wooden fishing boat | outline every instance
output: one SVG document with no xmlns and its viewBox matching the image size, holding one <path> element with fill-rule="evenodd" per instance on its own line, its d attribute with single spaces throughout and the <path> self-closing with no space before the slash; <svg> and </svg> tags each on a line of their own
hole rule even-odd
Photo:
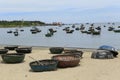
<svg viewBox="0 0 120 80">
<path fill-rule="evenodd" d="M 19 35 L 18 31 L 13 32 L 14 34 L 14 36 L 18 36 Z"/>
<path fill-rule="evenodd" d="M 22 29 L 19 31 L 23 32 L 25 30 Z"/>
<path fill-rule="evenodd" d="M 67 30 L 66 33 L 73 33 L 75 31 L 73 30 Z"/>
<path fill-rule="evenodd" d="M 10 30 L 8 31 L 6 32 L 8 33 L 12 33 L 12 31 Z"/>
<path fill-rule="evenodd" d="M 92 35 L 100 35 L 100 31 L 94 31 L 93 30 Z"/>
<path fill-rule="evenodd" d="M 87 31 L 85 30 L 81 30 L 81 33 L 87 33 Z"/>
<path fill-rule="evenodd" d="M 74 29 L 76 30 L 80 30 L 80 28 L 78 27 L 76 28 Z"/>
<path fill-rule="evenodd" d="M 120 33 L 120 29 L 114 29 L 113 31 L 117 33 Z"/>
<path fill-rule="evenodd" d="M 46 37 L 51 37 L 53 35 L 50 33 L 45 34 Z"/>
<path fill-rule="evenodd" d="M 36 34 L 38 32 L 35 30 L 30 32 L 33 34 Z"/>
<path fill-rule="evenodd" d="M 108 27 L 108 31 L 113 31 L 115 29 L 112 27 Z"/>
</svg>

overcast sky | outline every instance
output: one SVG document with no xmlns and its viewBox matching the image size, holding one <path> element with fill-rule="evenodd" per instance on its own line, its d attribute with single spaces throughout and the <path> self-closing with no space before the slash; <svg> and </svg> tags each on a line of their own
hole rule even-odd
<svg viewBox="0 0 120 80">
<path fill-rule="evenodd" d="M 72 23 L 90 22 L 120 22 L 120 0 L 0 0 L 0 20 L 22 20 L 20 19 L 29 20 L 39 20 L 45 22 L 54 22 L 59 21 L 57 22 Z"/>
</svg>

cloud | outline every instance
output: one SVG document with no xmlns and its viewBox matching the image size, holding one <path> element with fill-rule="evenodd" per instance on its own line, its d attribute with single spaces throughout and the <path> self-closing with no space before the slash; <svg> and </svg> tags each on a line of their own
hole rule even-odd
<svg viewBox="0 0 120 80">
<path fill-rule="evenodd" d="M 43 20 L 48 22 L 52 21 L 56 21 L 73 22 L 77 22 L 82 21 L 80 22 L 97 21 L 105 21 L 101 19 L 104 18 L 102 19 L 107 18 L 105 19 L 110 20 L 110 17 L 119 21 L 120 19 L 117 18 L 115 18 L 120 16 L 120 4 L 119 6 L 120 1 L 118 0 L 8 0 L 0 0 L 0 15 L 1 19 L 19 19 L 23 18 L 28 20 L 32 20 L 38 19 Z"/>
<path fill-rule="evenodd" d="M 73 8 L 79 8 L 80 10 L 89 9 L 102 8 L 107 6 L 111 6 L 112 4 L 112 6 L 117 5 L 119 6 L 119 2 L 120 2 L 119 0 L 9 0 L 11 1 L 6 0 L 2 0 L 1 2 L 0 0 L 0 8 L 1 12 L 16 12 L 14 11 L 18 12 L 27 11 L 25 12 L 34 11 L 47 11 L 47 10 L 49 11 L 62 9 Z"/>
</svg>

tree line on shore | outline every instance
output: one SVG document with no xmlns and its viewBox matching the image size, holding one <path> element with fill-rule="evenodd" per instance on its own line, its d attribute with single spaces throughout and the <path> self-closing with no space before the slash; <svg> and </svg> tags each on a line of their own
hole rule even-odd
<svg viewBox="0 0 120 80">
<path fill-rule="evenodd" d="M 35 26 L 48 25 L 44 22 L 38 21 L 29 21 L 17 20 L 11 21 L 4 20 L 0 21 L 0 27 L 16 27 L 29 26 Z"/>
</svg>

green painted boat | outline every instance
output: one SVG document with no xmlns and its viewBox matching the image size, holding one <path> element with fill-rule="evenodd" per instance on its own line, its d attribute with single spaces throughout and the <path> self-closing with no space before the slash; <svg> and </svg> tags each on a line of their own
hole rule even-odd
<svg viewBox="0 0 120 80">
<path fill-rule="evenodd" d="M 24 58 L 25 58 L 25 54 L 21 53 L 8 53 L 10 54 L 5 54 L 1 55 L 3 62 L 8 63 L 19 63 L 23 62 Z"/>
<path fill-rule="evenodd" d="M 8 51 L 8 49 L 0 49 L 0 54 L 6 54 Z"/>
<path fill-rule="evenodd" d="M 62 47 L 52 47 L 49 49 L 52 54 L 61 54 L 64 50 L 64 48 Z"/>
</svg>

